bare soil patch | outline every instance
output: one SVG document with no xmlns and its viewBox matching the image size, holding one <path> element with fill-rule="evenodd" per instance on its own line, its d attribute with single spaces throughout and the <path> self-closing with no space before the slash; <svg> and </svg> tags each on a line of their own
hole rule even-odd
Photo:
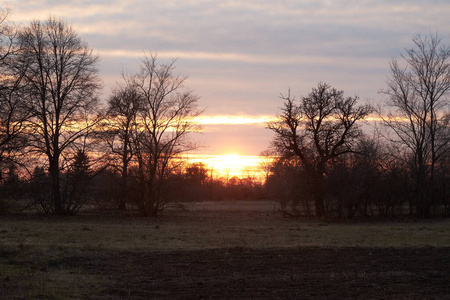
<svg viewBox="0 0 450 300">
<path fill-rule="evenodd" d="M 448 299 L 450 292 L 450 249 L 429 248 L 425 249 L 361 249 L 354 248 L 338 249 L 280 249 L 264 250 L 234 248 L 184 252 L 156 253 L 117 253 L 92 257 L 88 260 L 72 261 L 74 265 L 82 264 L 87 272 L 108 277 L 112 284 L 103 288 L 94 298 L 161 299 Z"/>
<path fill-rule="evenodd" d="M 14 284 L 15 277 L 2 277 L 0 297 L 7 299 L 45 298 L 50 299 L 70 298 L 97 299 L 449 299 L 450 291 L 450 248 L 344 248 L 334 249 L 312 248 L 278 249 L 223 248 L 219 249 L 188 251 L 151 252 L 91 251 L 76 255 L 42 261 L 36 266 L 32 261 L 28 262 L 14 260 L 17 253 L 1 253 L 3 259 L 12 263 L 31 264 L 31 271 L 39 267 L 40 277 L 35 276 L 37 286 L 41 277 L 64 269 L 66 273 L 78 275 L 75 280 L 84 280 L 84 287 L 71 294 L 35 293 L 22 298 L 16 297 L 18 289 Z M 75 286 L 81 282 L 72 282 Z"/>
<path fill-rule="evenodd" d="M 205 204 L 190 211 L 175 211 L 156 219 L 145 219 L 127 216 L 83 215 L 68 218 L 46 217 L 32 215 L 6 216 L 0 217 L 0 299 L 450 299 L 450 224 L 448 220 L 370 222 L 338 223 L 286 218 L 276 213 L 271 204 L 245 203 L 243 208 L 237 203 Z"/>
</svg>

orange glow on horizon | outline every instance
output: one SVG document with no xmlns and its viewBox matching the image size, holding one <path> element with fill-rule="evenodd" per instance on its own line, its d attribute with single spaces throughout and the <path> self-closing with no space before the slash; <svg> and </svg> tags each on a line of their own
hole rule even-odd
<svg viewBox="0 0 450 300">
<path fill-rule="evenodd" d="M 268 116 L 262 115 L 258 116 L 246 115 L 217 115 L 213 116 L 201 115 L 194 120 L 200 125 L 243 125 L 262 124 L 266 124 L 267 122 L 276 120 L 277 118 L 272 116 Z"/>
<path fill-rule="evenodd" d="M 267 160 L 267 157 L 259 156 L 252 156 L 235 154 L 217 155 L 213 155 L 191 154 L 187 159 L 189 163 L 201 163 L 205 164 L 207 168 L 211 170 L 213 178 L 221 178 L 226 180 L 235 176 L 241 179 L 251 177 L 259 181 L 264 180 L 264 172 L 261 165 L 263 160 Z"/>
<path fill-rule="evenodd" d="M 280 121 L 280 116 L 258 115 L 256 116 L 252 115 L 210 115 L 212 116 L 205 115 L 201 115 L 197 117 L 194 120 L 199 126 L 206 125 L 265 125 L 270 122 L 275 122 Z M 371 114 L 363 120 L 370 122 L 379 122 L 383 121 L 387 119 L 392 119 L 396 121 L 408 121 L 406 117 L 398 116 L 393 117 L 391 116 L 386 116 L 386 119 L 375 114 Z"/>
</svg>

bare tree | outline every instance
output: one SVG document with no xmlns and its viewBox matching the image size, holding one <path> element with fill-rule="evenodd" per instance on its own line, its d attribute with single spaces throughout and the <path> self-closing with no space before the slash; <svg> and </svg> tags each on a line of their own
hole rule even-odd
<svg viewBox="0 0 450 300">
<path fill-rule="evenodd" d="M 142 100 L 143 109 L 139 111 L 138 118 L 141 128 L 134 133 L 133 140 L 134 153 L 138 163 L 138 174 L 141 195 L 139 201 L 140 209 L 143 215 L 148 216 L 156 215 L 163 210 L 166 204 L 171 200 L 164 196 L 165 184 L 173 169 L 177 164 L 176 158 L 182 153 L 194 148 L 187 138 L 188 133 L 198 129 L 195 119 L 201 112 L 197 107 L 198 97 L 191 91 L 184 88 L 186 77 L 174 74 L 175 60 L 167 64 L 159 63 L 156 55 L 152 54 L 143 58 L 139 73 L 127 79 L 129 85 L 135 88 Z"/>
<path fill-rule="evenodd" d="M 23 80 L 24 70 L 19 68 L 14 68 L 10 67 L 14 64 L 14 59 L 18 46 L 18 41 L 16 37 L 16 28 L 7 22 L 9 11 L 0 12 L 0 177 L 1 179 L 2 167 L 1 166 L 5 161 L 10 160 L 11 156 L 24 146 L 24 130 L 29 114 L 22 103 L 23 91 Z"/>
<path fill-rule="evenodd" d="M 10 13 L 10 9 L 5 9 L 7 10 L 0 11 L 0 61 L 3 61 L 14 52 L 16 32 L 14 27 L 8 24 L 8 17 Z"/>
<path fill-rule="evenodd" d="M 126 208 L 127 196 L 129 187 L 128 178 L 130 164 L 134 156 L 133 144 L 133 137 L 139 129 L 139 125 L 137 119 L 139 111 L 143 109 L 143 100 L 137 89 L 129 84 L 129 82 L 125 82 L 125 85 L 117 87 L 112 93 L 108 101 L 108 119 L 107 142 L 114 156 L 118 157 L 120 162 L 118 166 L 121 180 L 120 185 L 120 195 L 118 195 L 118 208 L 122 210 Z"/>
<path fill-rule="evenodd" d="M 260 156 L 261 160 L 259 164 L 261 171 L 262 172 L 264 176 L 264 180 L 267 181 L 271 172 L 272 167 L 274 163 L 274 161 L 276 157 L 276 152 L 272 149 L 269 149 L 262 151 L 259 156 Z"/>
<path fill-rule="evenodd" d="M 69 159 L 77 150 L 77 142 L 91 130 L 98 120 L 93 114 L 98 103 L 96 94 L 101 86 L 96 65 L 98 59 L 85 42 L 81 40 L 72 28 L 65 21 L 49 18 L 45 22 L 35 21 L 21 30 L 19 36 L 21 47 L 15 62 L 16 67 L 25 69 L 24 78 L 27 85 L 27 91 L 28 97 L 24 100 L 33 116 L 30 122 L 33 131 L 29 141 L 30 148 L 37 153 L 43 154 L 47 162 L 52 186 L 52 197 L 51 202 L 55 214 L 65 214 L 71 211 L 63 199 L 61 193 L 61 170 L 67 166 L 62 163 L 64 158 Z"/>
<path fill-rule="evenodd" d="M 302 98 L 301 102 L 297 105 L 294 98 L 290 94 L 280 97 L 285 101 L 278 121 L 270 122 L 267 127 L 275 132 L 274 146 L 285 155 L 295 155 L 301 160 L 302 166 L 310 177 L 315 206 L 316 216 L 321 217 L 325 216 L 326 210 L 324 199 L 323 181 L 327 173 L 327 164 L 339 157 L 349 153 L 354 153 L 357 140 L 361 137 L 362 133 L 357 123 L 363 120 L 371 113 L 372 109 L 370 105 L 356 106 L 358 97 L 344 97 L 343 92 L 336 89 L 325 83 L 319 83 L 307 96 Z"/>
<path fill-rule="evenodd" d="M 450 102 L 448 97 L 450 90 L 450 46 L 442 45 L 440 39 L 437 35 L 423 36 L 418 35 L 413 38 L 414 47 L 406 50 L 406 54 L 402 55 L 405 65 L 403 66 L 394 58 L 390 65 L 391 73 L 387 80 L 387 89 L 382 92 L 389 96 L 388 105 L 396 110 L 384 116 L 380 113 L 385 123 L 395 134 L 395 138 L 391 140 L 406 148 L 411 158 L 408 162 L 414 175 L 414 182 L 413 189 L 416 196 L 415 203 L 418 215 L 424 217 L 429 214 L 430 207 L 434 201 L 435 169 L 438 162 L 444 154 L 450 150 L 450 137 L 448 133 L 448 123 L 446 119 Z"/>
</svg>

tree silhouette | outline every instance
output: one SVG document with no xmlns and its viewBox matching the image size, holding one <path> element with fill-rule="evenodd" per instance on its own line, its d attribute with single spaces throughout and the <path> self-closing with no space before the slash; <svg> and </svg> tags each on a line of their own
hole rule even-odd
<svg viewBox="0 0 450 300">
<path fill-rule="evenodd" d="M 294 98 L 289 94 L 281 97 L 284 101 L 284 106 L 278 120 L 268 124 L 268 128 L 275 132 L 274 145 L 283 155 L 295 155 L 301 160 L 302 166 L 310 177 L 314 197 L 316 216 L 321 217 L 326 215 L 326 209 L 324 199 L 323 181 L 327 173 L 327 164 L 339 157 L 347 154 L 356 152 L 355 147 L 358 140 L 362 135 L 358 122 L 364 120 L 373 109 L 368 105 L 356 106 L 358 97 L 344 97 L 343 92 L 336 89 L 325 83 L 321 83 L 297 104 Z"/>
<path fill-rule="evenodd" d="M 132 138 L 133 150 L 138 166 L 137 175 L 139 182 L 140 199 L 138 201 L 141 213 L 145 216 L 153 216 L 162 211 L 167 203 L 171 201 L 164 194 L 165 185 L 172 172 L 179 164 L 176 159 L 181 153 L 196 148 L 187 138 L 189 133 L 199 129 L 194 119 L 202 112 L 197 107 L 198 97 L 183 87 L 187 77 L 174 74 L 175 60 L 167 64 L 159 62 L 156 55 L 152 54 L 143 58 L 140 70 L 137 74 L 126 78 L 127 85 L 136 91 L 142 101 L 142 108 L 138 112 L 137 117 L 139 125 Z"/>
<path fill-rule="evenodd" d="M 97 90 L 101 87 L 96 66 L 97 58 L 88 47 L 77 35 L 73 29 L 63 21 L 50 18 L 44 22 L 34 21 L 20 31 L 19 38 L 21 46 L 15 61 L 15 69 L 25 70 L 24 78 L 27 88 L 27 97 L 23 99 L 32 117 L 29 122 L 32 129 L 28 143 L 32 151 L 45 156 L 52 184 L 52 204 L 54 212 L 59 215 L 69 213 L 62 200 L 61 189 L 61 170 L 64 166 L 60 161 L 65 157 L 70 157 L 69 153 L 75 148 L 78 141 L 87 134 L 98 121 L 93 114 L 98 104 L 96 96 Z"/>
<path fill-rule="evenodd" d="M 386 116 L 380 113 L 385 125 L 393 131 L 396 137 L 390 140 L 395 142 L 401 150 L 396 153 L 409 153 L 405 158 L 413 175 L 414 205 L 419 216 L 424 217 L 428 216 L 431 206 L 435 200 L 435 170 L 439 162 L 450 149 L 450 141 L 448 117 L 448 109 L 450 105 L 448 98 L 450 91 L 450 46 L 442 45 L 440 39 L 437 35 L 423 36 L 419 35 L 413 38 L 414 47 L 406 50 L 406 54 L 402 56 L 405 66 L 401 66 L 399 62 L 394 58 L 391 63 L 391 73 L 387 80 L 387 89 L 382 92 L 389 96 L 388 105 L 395 110 Z"/>
<path fill-rule="evenodd" d="M 19 46 L 17 36 L 17 29 L 7 23 L 7 18 L 10 11 L 6 10 L 0 14 L 0 177 L 3 170 L 8 166 L 16 153 L 25 146 L 25 134 L 26 122 L 30 116 L 29 112 L 23 104 L 24 90 L 24 69 L 13 67 L 16 64 L 14 58 L 17 52 Z"/>
<path fill-rule="evenodd" d="M 108 112 L 106 141 L 114 156 L 118 157 L 120 161 L 118 168 L 120 173 L 120 195 L 118 195 L 118 208 L 122 210 L 126 208 L 126 204 L 128 196 L 129 186 L 129 167 L 134 156 L 133 141 L 133 136 L 136 136 L 140 126 L 137 119 L 139 111 L 143 109 L 143 99 L 136 88 L 126 84 L 114 89 L 108 101 Z"/>
</svg>

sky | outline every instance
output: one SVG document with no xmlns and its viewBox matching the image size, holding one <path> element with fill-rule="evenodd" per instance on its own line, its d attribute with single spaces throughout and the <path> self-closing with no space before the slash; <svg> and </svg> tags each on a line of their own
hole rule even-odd
<svg viewBox="0 0 450 300">
<path fill-rule="evenodd" d="M 227 154 L 256 155 L 269 147 L 273 135 L 265 126 L 265 121 L 278 113 L 282 104 L 279 94 L 287 94 L 288 88 L 297 99 L 308 94 L 319 82 L 326 82 L 350 96 L 359 95 L 361 104 L 368 102 L 376 104 L 385 100 L 379 91 L 385 87 L 390 61 L 404 53 L 405 48 L 411 48 L 414 35 L 439 34 L 444 44 L 450 44 L 450 1 L 444 0 L 401 1 L 393 0 L 313 0 L 309 1 L 295 0 L 169 0 L 165 1 L 147 0 L 1 0 L 0 9 L 10 8 L 12 13 L 9 19 L 20 25 L 28 25 L 31 20 L 44 20 L 51 16 L 66 20 L 100 57 L 99 68 L 104 84 L 102 95 L 106 99 L 124 71 L 131 74 L 136 71 L 145 52 L 156 53 L 162 61 L 176 58 L 176 71 L 181 75 L 189 76 L 185 86 L 199 95 L 199 106 L 205 109 L 202 121 L 204 133 L 191 136 L 201 147 L 198 151 L 207 154 Z"/>
</svg>

